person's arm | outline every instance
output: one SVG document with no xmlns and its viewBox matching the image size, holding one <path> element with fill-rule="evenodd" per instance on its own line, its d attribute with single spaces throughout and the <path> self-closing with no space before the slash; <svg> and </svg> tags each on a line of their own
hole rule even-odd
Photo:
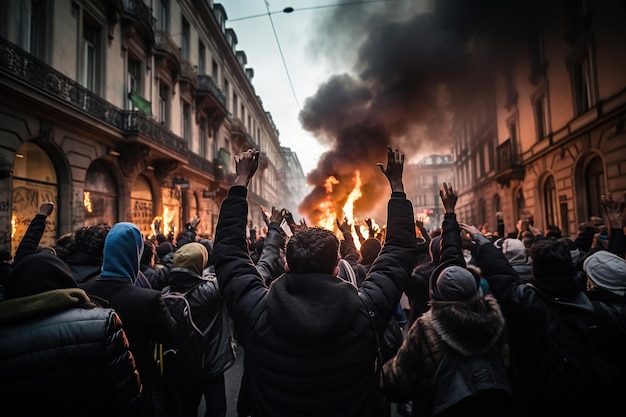
<svg viewBox="0 0 626 417">
<path fill-rule="evenodd" d="M 265 295 L 268 289 L 255 266 L 249 256 L 246 235 L 246 227 L 248 212 L 247 187 L 258 166 L 259 152 L 252 149 L 235 157 L 236 169 L 237 174 L 234 183 L 230 188 L 227 197 L 222 203 L 217 224 L 213 257 L 216 275 L 225 303 L 232 317 L 237 334 L 242 338 L 241 342 L 245 345 L 245 338 L 252 326 L 251 318 L 257 318 L 265 302 Z"/>
<path fill-rule="evenodd" d="M 609 232 L 609 238 L 607 250 L 623 258 L 626 253 L 626 237 L 624 233 L 623 217 L 626 198 L 626 193 L 623 201 L 621 202 L 614 200 L 611 193 L 607 193 L 607 195 L 601 197 L 601 202 L 604 213 L 608 219 L 610 231 Z"/>
<path fill-rule="evenodd" d="M 343 254 L 342 257 L 344 259 L 354 268 L 359 262 L 359 254 L 356 248 L 352 234 L 352 225 L 348 223 L 347 217 L 341 224 L 337 218 L 336 223 L 339 229 L 343 236 L 342 249 Z"/>
<path fill-rule="evenodd" d="M 284 272 L 279 261 L 281 255 L 281 251 L 285 245 L 285 237 L 280 226 L 283 218 L 282 212 L 274 207 L 272 207 L 272 212 L 268 222 L 268 230 L 263 245 L 263 249 L 256 266 L 259 273 L 268 285 L 274 279 Z"/>
<path fill-rule="evenodd" d="M 417 250 L 413 208 L 412 204 L 406 197 L 402 180 L 404 157 L 398 150 L 388 147 L 386 168 L 381 164 L 376 164 L 388 180 L 392 191 L 387 208 L 387 232 L 385 242 L 379 255 L 374 262 L 366 278 L 360 287 L 360 291 L 369 298 L 370 303 L 375 310 L 375 320 L 381 332 L 386 328 L 400 299 L 402 292 L 402 282 L 410 276 L 417 258 Z"/>
<path fill-rule="evenodd" d="M 54 203 L 50 202 L 45 202 L 40 205 L 39 211 L 35 216 L 29 225 L 25 234 L 19 244 L 14 257 L 14 264 L 17 264 L 20 260 L 29 255 L 37 253 L 39 249 L 39 244 L 45 230 L 47 217 L 51 214 L 54 208 Z"/>
</svg>

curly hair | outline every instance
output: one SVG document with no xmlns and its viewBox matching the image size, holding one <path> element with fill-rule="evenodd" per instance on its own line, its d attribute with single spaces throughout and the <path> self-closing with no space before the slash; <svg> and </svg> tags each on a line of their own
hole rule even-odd
<svg viewBox="0 0 626 417">
<path fill-rule="evenodd" d="M 335 234 L 326 229 L 318 227 L 312 227 L 299 231 L 289 238 L 286 248 L 286 259 L 291 273 L 321 273 L 332 274 L 337 264 L 339 257 L 339 241 Z"/>
<path fill-rule="evenodd" d="M 107 225 L 94 225 L 96 226 L 83 227 L 79 228 L 74 234 L 73 252 L 80 252 L 101 258 L 103 255 L 104 245 L 105 239 L 111 227 Z"/>
</svg>

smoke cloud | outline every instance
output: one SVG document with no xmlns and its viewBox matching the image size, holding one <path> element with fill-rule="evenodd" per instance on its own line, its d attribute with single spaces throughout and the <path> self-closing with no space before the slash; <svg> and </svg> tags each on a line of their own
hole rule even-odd
<svg viewBox="0 0 626 417">
<path fill-rule="evenodd" d="M 527 27 L 534 8 L 533 1 L 514 2 L 482 0 L 475 1 L 443 0 L 430 4 L 412 0 L 386 2 L 375 5 L 346 7 L 355 2 L 347 1 L 345 7 L 337 7 L 335 13 L 320 23 L 319 33 L 327 34 L 318 39 L 312 49 L 336 59 L 343 56 L 354 60 L 353 72 L 335 75 L 321 85 L 315 95 L 306 100 L 300 115 L 301 125 L 330 149 L 320 159 L 317 167 L 307 175 L 307 182 L 314 187 L 298 208 L 314 225 L 322 214 L 319 210 L 320 203 L 330 197 L 334 206 L 341 208 L 352 188 L 355 169 L 361 172 L 363 197 L 355 203 L 355 216 L 382 218 L 389 193 L 387 181 L 376 166 L 377 162 L 385 162 L 387 145 L 397 147 L 406 154 L 406 160 L 431 153 L 449 153 L 452 145 L 451 129 L 454 121 L 493 80 L 493 69 L 505 55 L 497 53 L 505 45 L 510 45 L 522 27 Z M 340 180 L 328 197 L 324 184 L 329 175 Z"/>
</svg>

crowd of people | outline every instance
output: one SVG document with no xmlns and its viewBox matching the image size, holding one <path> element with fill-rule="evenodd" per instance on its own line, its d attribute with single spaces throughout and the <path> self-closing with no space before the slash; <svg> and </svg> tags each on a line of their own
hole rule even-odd
<svg viewBox="0 0 626 417">
<path fill-rule="evenodd" d="M 572 239 L 551 225 L 540 231 L 532 218 L 521 219 L 509 234 L 499 212 L 496 232 L 457 221 L 455 211 L 458 195 L 452 185 L 444 182 L 440 195 L 445 214 L 442 226 L 429 231 L 415 218 L 403 184 L 404 154 L 388 146 L 386 162 L 377 165 L 390 187 L 385 228 L 377 229 L 369 221 L 367 237 L 347 219 L 337 220 L 337 232 L 299 222 L 286 209 L 263 210 L 265 224 L 261 231 L 249 222 L 248 186 L 257 169 L 259 152 L 251 149 L 235 157 L 236 178 L 221 206 L 214 240 L 196 235 L 199 218 L 193 218 L 176 238 L 159 235 L 147 239 L 132 222 L 83 227 L 46 248 L 38 244 L 55 204 L 44 202 L 12 257 L 3 257 L 0 270 L 0 412 L 1 416 L 197 416 L 204 399 L 204 417 L 226 416 L 225 372 L 234 364 L 238 346 L 246 353 L 236 406 L 238 416 L 291 416 L 386 417 L 394 406 L 402 416 L 602 416 L 626 414 L 620 399 L 626 389 L 626 205 L 609 194 L 602 197 L 603 217 L 592 217 Z M 439 408 L 434 381 L 444 357 L 451 352 L 466 358 L 490 354 L 503 364 L 510 382 L 510 397 L 489 390 Z"/>
</svg>

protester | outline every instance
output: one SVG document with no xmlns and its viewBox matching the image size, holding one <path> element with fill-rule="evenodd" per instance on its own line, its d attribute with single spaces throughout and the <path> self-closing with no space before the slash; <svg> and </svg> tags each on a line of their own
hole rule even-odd
<svg viewBox="0 0 626 417">
<path fill-rule="evenodd" d="M 216 272 L 221 290 L 245 350 L 244 374 L 246 380 L 239 397 L 248 403 L 250 414 L 257 417 L 272 416 L 316 415 L 350 417 L 384 416 L 388 413 L 379 403 L 379 387 L 374 365 L 377 352 L 375 332 L 382 334 L 398 303 L 401 293 L 401 281 L 409 276 L 416 254 L 412 204 L 406 198 L 402 181 L 404 156 L 389 147 L 387 166 L 378 165 L 390 183 L 392 194 L 388 206 L 387 237 L 383 248 L 362 286 L 358 288 L 336 276 L 339 242 L 332 232 L 316 226 L 297 231 L 287 242 L 285 273 L 268 288 L 249 257 L 245 232 L 248 213 L 247 187 L 258 166 L 259 151 L 250 150 L 236 157 L 236 179 L 221 207 L 214 250 Z M 370 300 L 376 329 L 372 328 L 371 318 L 361 296 Z"/>
<path fill-rule="evenodd" d="M 33 252 L 28 242 L 18 248 L 20 255 L 6 282 L 6 299 L 0 303 L 0 395 L 0 415 L 12 416 L 137 416 L 141 384 L 120 318 L 113 309 L 98 307 L 76 283 L 66 264 L 56 256 L 45 253 Z M 42 237 L 36 229 L 45 222 L 53 207 L 53 203 L 43 203 L 25 236 L 33 243 Z M 24 393 L 30 393 L 36 396 L 25 401 Z"/>
<path fill-rule="evenodd" d="M 74 232 L 74 238 L 68 254 L 66 262 L 76 282 L 80 284 L 97 278 L 101 270 L 105 239 L 111 227 L 104 225 L 94 225 L 96 226 L 82 227 Z"/>
<path fill-rule="evenodd" d="M 191 242 L 176 250 L 173 259 L 173 267 L 169 275 L 169 285 L 163 290 L 164 298 L 169 294 L 183 294 L 188 304 L 186 313 L 196 328 L 192 329 L 187 326 L 180 327 L 182 323 L 178 323 L 178 331 L 196 332 L 197 339 L 193 339 L 188 335 L 177 336 L 177 341 L 194 340 L 195 346 L 185 343 L 177 347 L 177 352 L 164 352 L 164 377 L 168 406 L 174 410 L 171 416 L 197 417 L 201 399 L 204 395 L 205 407 L 204 417 L 224 417 L 227 411 L 224 372 L 235 363 L 235 345 L 228 315 L 225 310 L 215 275 L 203 277 L 203 271 L 208 262 L 208 251 L 201 243 Z"/>
<path fill-rule="evenodd" d="M 505 365 L 509 364 L 507 337 L 504 318 L 496 299 L 490 295 L 481 295 L 477 278 L 466 269 L 462 250 L 460 230 L 454 210 L 458 196 L 450 185 L 445 184 L 440 194 L 445 213 L 442 228 L 440 261 L 430 278 L 430 309 L 419 317 L 410 328 L 406 338 L 395 357 L 384 365 L 381 381 L 384 390 L 393 400 L 413 400 L 413 416 L 428 416 L 432 414 L 434 396 L 433 383 L 437 366 L 448 350 L 458 351 L 463 356 L 474 356 L 493 351 L 501 358 Z M 511 415 L 501 413 L 512 411 L 512 404 L 507 398 L 501 399 L 499 395 L 495 397 L 484 396 L 477 399 L 468 400 L 447 411 L 451 415 Z"/>
<path fill-rule="evenodd" d="M 144 240 L 144 246 L 140 262 L 140 271 L 145 277 L 149 284 L 149 288 L 155 289 L 160 291 L 168 285 L 168 276 L 172 265 L 173 251 L 166 254 L 160 262 L 162 267 L 156 268 L 156 263 L 157 255 L 156 248 L 153 242 L 149 240 Z"/>
<path fill-rule="evenodd" d="M 556 239 L 545 238 L 534 243 L 531 249 L 532 279 L 522 280 L 495 246 L 484 239 L 476 227 L 464 225 L 464 229 L 478 244 L 477 259 L 491 290 L 498 300 L 507 320 L 513 365 L 516 371 L 515 386 L 521 416 L 549 415 L 554 416 L 593 415 L 611 415 L 612 401 L 620 396 L 615 369 L 605 361 L 602 349 L 597 346 L 595 332 L 598 326 L 593 304 L 581 290 L 571 256 L 568 244 Z"/>
<path fill-rule="evenodd" d="M 119 222 L 112 227 L 105 240 L 103 263 L 100 276 L 95 280 L 79 285 L 89 296 L 94 295 L 107 301 L 109 306 L 115 309 L 122 320 L 144 387 L 142 406 L 144 416 L 158 416 L 165 414 L 161 377 L 153 356 L 154 344 L 165 342 L 173 337 L 176 324 L 162 300 L 160 291 L 151 289 L 136 287 L 134 283 L 139 273 L 139 264 L 143 246 L 142 234 L 136 225 L 126 222 Z"/>
</svg>

